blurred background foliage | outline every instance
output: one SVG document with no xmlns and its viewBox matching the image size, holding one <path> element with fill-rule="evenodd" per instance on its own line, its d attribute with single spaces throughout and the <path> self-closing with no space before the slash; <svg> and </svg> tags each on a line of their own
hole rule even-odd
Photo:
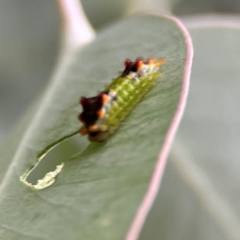
<svg viewBox="0 0 240 240">
<path fill-rule="evenodd" d="M 55 3 L 47 0 L 39 1 L 23 0 L 19 1 L 11 0 L 0 0 L 0 7 L 0 72 L 1 76 L 0 83 L 0 142 L 13 126 L 13 125 L 40 93 L 47 82 L 52 71 L 53 66 L 56 59 L 59 43 L 58 37 L 59 33 L 59 23 Z"/>
</svg>

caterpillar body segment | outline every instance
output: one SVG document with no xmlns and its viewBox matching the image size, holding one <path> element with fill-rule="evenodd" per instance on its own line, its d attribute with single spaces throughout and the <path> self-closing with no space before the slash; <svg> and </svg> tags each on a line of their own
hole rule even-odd
<svg viewBox="0 0 240 240">
<path fill-rule="evenodd" d="M 145 61 L 141 58 L 139 58 L 134 62 L 127 59 L 125 62 L 125 69 L 112 83 L 96 96 L 88 98 L 82 97 L 80 101 L 83 110 L 79 117 L 79 119 L 83 124 L 79 132 L 83 135 L 88 135 L 88 139 L 93 142 L 103 142 L 112 134 L 113 134 L 120 124 L 130 112 L 133 108 L 150 89 L 153 86 L 160 74 L 159 71 L 160 66 L 167 60 L 161 59 L 150 58 Z"/>
</svg>

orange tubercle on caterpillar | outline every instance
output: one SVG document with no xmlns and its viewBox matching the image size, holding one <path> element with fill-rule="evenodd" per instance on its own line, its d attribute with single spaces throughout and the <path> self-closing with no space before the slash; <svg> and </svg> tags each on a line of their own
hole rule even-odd
<svg viewBox="0 0 240 240">
<path fill-rule="evenodd" d="M 89 134 L 88 133 L 88 131 L 86 127 L 84 126 L 82 127 L 81 127 L 79 132 L 83 135 Z"/>
<path fill-rule="evenodd" d="M 159 67 L 165 63 L 166 63 L 167 60 L 165 59 L 161 59 L 157 60 L 159 59 L 154 59 L 154 64 Z"/>
<path fill-rule="evenodd" d="M 102 95 L 101 93 L 102 103 L 104 104 L 108 103 L 110 99 L 108 95 L 103 93 Z"/>
<path fill-rule="evenodd" d="M 96 124 L 94 125 L 89 126 L 88 131 L 91 132 L 97 132 L 99 128 L 98 127 Z"/>
<path fill-rule="evenodd" d="M 138 58 L 140 59 L 137 59 L 136 64 L 137 71 L 138 71 L 142 70 L 144 66 L 144 62 L 142 58 Z"/>
<path fill-rule="evenodd" d="M 106 112 L 104 108 L 103 108 L 97 112 L 98 118 L 100 119 L 104 117 L 105 116 L 105 112 Z"/>
</svg>

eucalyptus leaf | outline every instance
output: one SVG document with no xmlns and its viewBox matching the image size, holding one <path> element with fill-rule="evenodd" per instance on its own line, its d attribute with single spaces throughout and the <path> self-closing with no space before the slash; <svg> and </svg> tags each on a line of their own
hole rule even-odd
<svg viewBox="0 0 240 240">
<path fill-rule="evenodd" d="M 164 177 L 162 187 L 143 230 L 140 239 L 147 239 L 151 235 L 153 240 L 160 238 L 166 240 L 201 240 L 205 239 L 218 240 L 240 240 L 240 206 L 239 202 L 240 194 L 240 177 L 239 172 L 240 166 L 239 157 L 240 159 L 239 144 L 240 140 L 239 127 L 240 117 L 239 112 L 240 98 L 239 94 L 240 84 L 239 78 L 240 32 L 239 24 L 240 18 L 233 19 L 222 16 L 209 18 L 208 20 L 204 16 L 195 18 L 185 18 L 185 23 L 190 27 L 190 33 L 193 39 L 194 51 L 193 67 L 192 71 L 190 92 L 185 114 L 181 123 Z"/>
<path fill-rule="evenodd" d="M 123 239 L 126 235 L 148 188 L 158 156 L 161 151 L 170 126 L 178 111 L 178 117 L 172 130 L 172 135 L 180 118 L 183 105 L 178 109 L 184 81 L 185 83 L 185 94 L 181 100 L 182 104 L 185 100 L 191 59 L 191 45 L 187 45 L 186 34 L 178 22 L 168 17 L 150 16 L 136 16 L 121 22 L 99 33 L 93 42 L 85 46 L 66 53 L 62 67 L 55 75 L 42 98 L 25 120 L 24 126 L 28 126 L 25 133 L 16 131 L 7 139 L 10 145 L 12 139 L 17 142 L 11 148 L 7 148 L 5 143 L 0 150 L 1 164 L 5 165 L 5 175 L 1 177 L 0 194 L 0 233 L 1 239 L 11 240 L 46 239 L 70 240 L 89 239 Z M 43 149 L 59 139 L 78 130 L 81 125 L 76 118 L 81 109 L 78 103 L 80 96 L 93 96 L 104 88 L 122 69 L 122 63 L 127 58 L 135 59 L 140 56 L 147 57 L 167 58 L 167 62 L 161 69 L 162 74 L 157 83 L 125 120 L 119 130 L 106 142 L 102 144 L 90 144 L 88 148 L 70 161 L 66 159 L 64 168 L 52 186 L 40 191 L 33 190 L 19 181 L 20 176 L 31 166 L 36 163 L 36 157 Z M 170 140 L 164 150 L 169 148 Z"/>
</svg>

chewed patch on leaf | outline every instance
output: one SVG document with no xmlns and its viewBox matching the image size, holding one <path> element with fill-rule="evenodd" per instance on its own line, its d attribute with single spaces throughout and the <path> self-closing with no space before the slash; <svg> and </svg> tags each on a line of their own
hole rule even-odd
<svg viewBox="0 0 240 240">
<path fill-rule="evenodd" d="M 87 98 L 83 97 L 79 100 L 83 110 L 79 117 L 79 119 L 83 124 L 79 132 L 83 135 L 88 135 L 88 139 L 93 142 L 104 142 L 110 135 L 114 133 L 120 124 L 130 112 L 133 108 L 150 89 L 154 84 L 160 75 L 159 69 L 161 65 L 165 63 L 167 59 L 162 59 L 150 58 L 145 61 L 143 58 L 138 58 L 133 62 L 128 59 L 125 62 L 125 68 L 122 72 L 112 83 L 96 96 Z"/>
<path fill-rule="evenodd" d="M 36 157 L 36 163 L 26 170 L 20 178 L 20 181 L 29 187 L 39 190 L 43 189 L 52 185 L 55 181 L 58 175 L 62 170 L 64 166 L 71 158 L 76 156 L 76 155 L 81 153 L 89 144 L 88 140 L 79 136 L 79 131 L 75 131 L 75 132 L 65 136 L 52 143 L 44 148 Z"/>
<path fill-rule="evenodd" d="M 56 177 L 61 171 L 64 166 L 64 163 L 61 164 L 56 166 L 56 167 L 55 171 L 52 171 L 46 174 L 43 179 L 39 179 L 37 183 L 37 184 L 34 185 L 26 181 L 26 176 L 21 176 L 20 180 L 25 184 L 30 187 L 37 190 L 40 190 L 50 186 L 51 185 L 55 182 L 55 179 Z"/>
</svg>

